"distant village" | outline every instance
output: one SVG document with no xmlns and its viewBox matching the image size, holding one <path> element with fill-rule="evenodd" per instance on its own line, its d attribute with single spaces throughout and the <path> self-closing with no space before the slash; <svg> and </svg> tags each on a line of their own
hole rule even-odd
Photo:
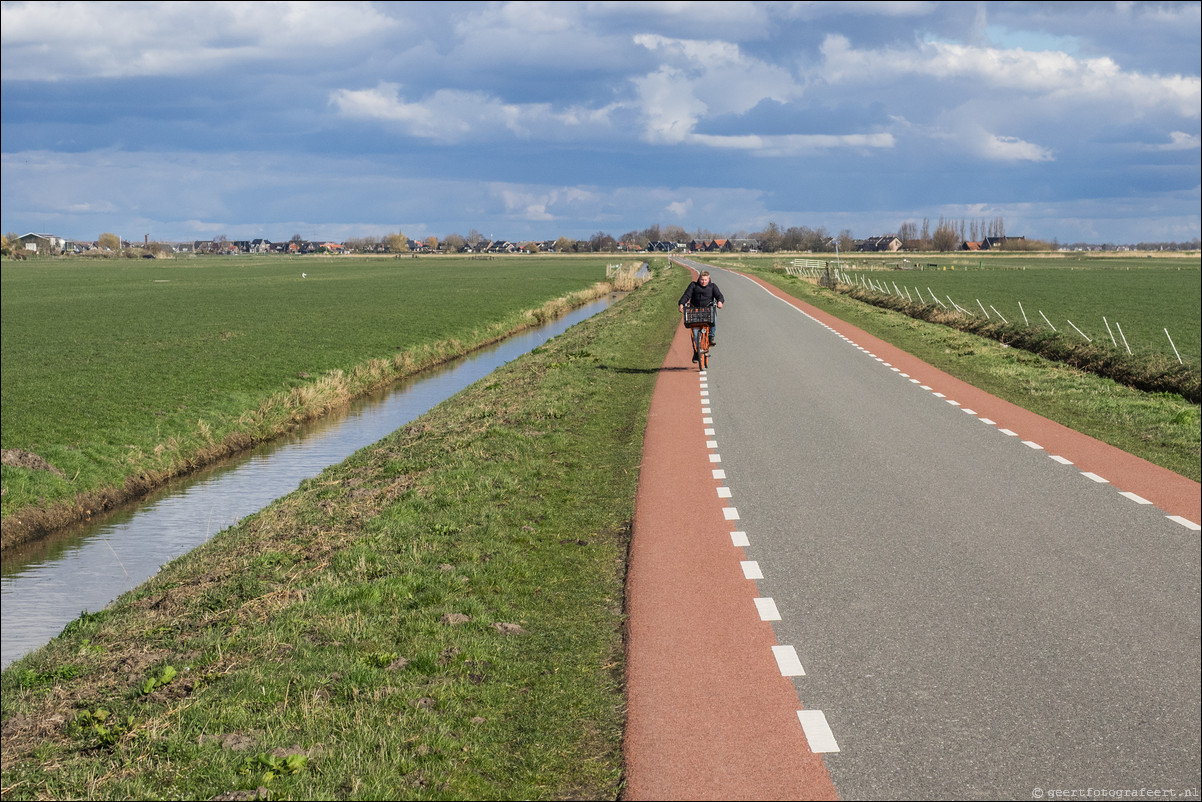
<svg viewBox="0 0 1202 802">
<path fill-rule="evenodd" d="M 726 253 L 750 253 L 779 250 L 766 247 L 756 238 L 714 238 L 683 241 L 611 242 L 608 247 L 597 248 L 594 241 L 560 239 L 537 242 L 481 239 L 472 241 L 437 240 L 433 237 L 423 240 L 405 238 L 403 243 L 381 239 L 342 242 L 296 239 L 273 241 L 262 238 L 247 240 L 202 240 L 169 243 L 153 242 L 147 236 L 142 243 L 120 240 L 119 250 L 140 252 L 147 258 L 170 254 L 211 254 L 215 255 L 266 254 L 304 255 L 311 254 L 425 254 L 446 253 L 469 254 L 518 254 L 572 252 L 693 253 L 717 252 Z M 116 243 L 74 240 L 47 233 L 28 233 L 15 239 L 14 251 L 25 251 L 27 255 L 79 255 L 95 251 L 114 251 Z M 851 241 L 851 252 L 896 252 L 915 249 L 892 234 Z M 1026 238 L 1002 236 L 963 243 L 959 250 L 982 251 L 1002 249 L 1022 243 Z M 833 252 L 841 248 L 836 238 L 828 238 L 814 250 Z"/>
<path fill-rule="evenodd" d="M 397 235 L 351 239 L 343 242 L 304 239 L 296 235 L 285 241 L 273 241 L 263 238 L 244 240 L 215 239 L 186 242 L 156 242 L 146 236 L 142 242 L 131 242 L 108 234 L 95 241 L 74 240 L 46 232 L 5 237 L 5 254 L 17 258 L 40 256 L 77 255 L 155 258 L 181 254 L 238 255 L 242 254 L 327 255 L 365 254 L 374 255 L 466 254 L 603 253 L 752 253 L 785 251 L 863 253 L 1059 250 L 1063 251 L 1198 250 L 1199 240 L 1181 243 L 1141 243 L 1134 245 L 1091 245 L 1082 243 L 1063 246 L 1017 236 L 990 236 L 972 240 L 946 240 L 934 246 L 930 240 L 906 239 L 890 234 L 853 240 L 846 232 L 837 238 L 804 228 L 810 236 L 795 242 L 786 237 L 715 237 L 674 240 L 635 238 L 622 241 L 600 234 L 588 240 L 559 239 L 540 241 L 514 241 L 450 235 L 441 240 L 435 237 L 419 240 Z"/>
</svg>

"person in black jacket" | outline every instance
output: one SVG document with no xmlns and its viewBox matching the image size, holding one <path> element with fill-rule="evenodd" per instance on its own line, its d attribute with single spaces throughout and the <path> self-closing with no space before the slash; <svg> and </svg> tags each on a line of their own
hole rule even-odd
<svg viewBox="0 0 1202 802">
<path fill-rule="evenodd" d="M 686 305 L 698 308 L 704 308 L 714 304 L 720 309 L 724 302 L 724 297 L 717 285 L 711 282 L 709 271 L 702 271 L 697 280 L 690 283 L 679 301 L 679 308 L 682 314 Z M 710 326 L 710 346 L 716 345 L 716 317 L 715 323 Z"/>
</svg>

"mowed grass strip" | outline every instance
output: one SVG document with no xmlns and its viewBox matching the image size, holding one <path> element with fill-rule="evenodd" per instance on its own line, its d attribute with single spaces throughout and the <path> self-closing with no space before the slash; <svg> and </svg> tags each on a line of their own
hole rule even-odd
<svg viewBox="0 0 1202 802">
<path fill-rule="evenodd" d="M 605 259 L 557 258 L 300 259 L 213 257 L 171 260 L 5 262 L 0 273 L 2 322 L 3 448 L 33 452 L 59 472 L 4 466 L 2 512 L 7 540 L 16 513 L 38 507 L 82 508 L 108 502 L 112 489 L 134 495 L 174 475 L 271 437 L 371 389 L 500 338 L 597 294 L 605 273 Z"/>
<path fill-rule="evenodd" d="M 685 273 L 665 270 L 626 299 L 509 365 L 179 560 L 102 612 L 84 615 L 46 646 L 2 673 L 4 799 L 250 798 L 262 786 L 273 799 L 477 799 L 616 798 L 620 794 L 625 560 L 650 395 L 678 319 L 675 303 Z"/>
<path fill-rule="evenodd" d="M 873 306 L 817 286 L 812 280 L 791 276 L 765 265 L 764 260 L 734 259 L 713 261 L 753 274 L 797 297 L 890 343 L 956 377 L 1022 407 L 1196 481 L 1202 480 L 1202 432 L 1200 407 L 1175 394 L 1141 392 L 1112 381 L 982 337 Z"/>
</svg>

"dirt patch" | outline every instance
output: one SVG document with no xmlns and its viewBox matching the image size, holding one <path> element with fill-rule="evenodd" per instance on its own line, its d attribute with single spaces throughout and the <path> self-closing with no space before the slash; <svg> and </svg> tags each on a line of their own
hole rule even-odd
<svg viewBox="0 0 1202 802">
<path fill-rule="evenodd" d="M 3 449 L 0 459 L 5 466 L 34 470 L 48 471 L 60 477 L 65 477 L 64 473 L 36 454 L 18 449 Z"/>
</svg>

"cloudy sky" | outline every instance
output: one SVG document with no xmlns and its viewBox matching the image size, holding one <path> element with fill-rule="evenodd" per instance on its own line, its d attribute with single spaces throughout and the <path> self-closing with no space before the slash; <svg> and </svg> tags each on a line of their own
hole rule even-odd
<svg viewBox="0 0 1202 802">
<path fill-rule="evenodd" d="M 586 2 L 390 3 L 322 2 L 3 2 L 0 30 L 1 229 L 93 239 L 103 232 L 162 240 L 377 236 L 400 230 L 412 237 L 470 232 L 513 240 L 623 233 L 656 224 L 727 234 L 758 231 L 770 222 L 866 236 L 893 232 L 906 221 L 1004 218 L 1007 234 L 1071 242 L 1180 241 L 1200 235 L 1200 66 L 1200 2 Z"/>
</svg>

